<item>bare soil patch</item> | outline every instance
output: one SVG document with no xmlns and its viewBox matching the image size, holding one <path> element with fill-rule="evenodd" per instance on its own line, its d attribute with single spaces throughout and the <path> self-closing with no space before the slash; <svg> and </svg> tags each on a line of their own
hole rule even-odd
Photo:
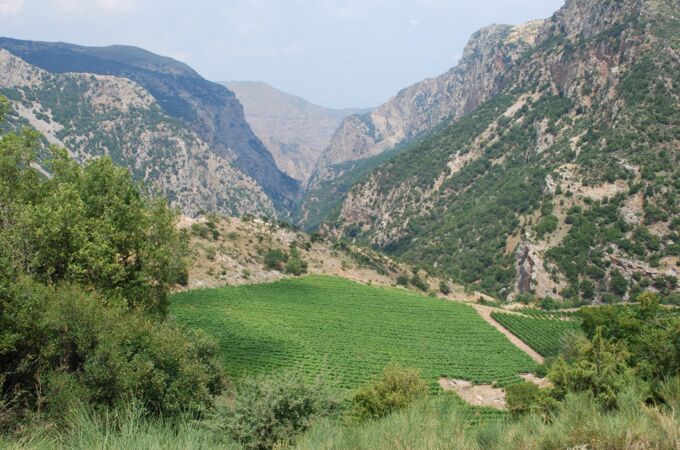
<svg viewBox="0 0 680 450">
<path fill-rule="evenodd" d="M 532 383 L 536 385 L 542 389 L 552 388 L 553 384 L 546 378 L 541 378 L 536 375 L 531 373 L 525 374 L 520 374 L 520 377 L 526 381 Z"/>
<path fill-rule="evenodd" d="M 459 396 L 465 401 L 473 406 L 488 407 L 502 410 L 506 408 L 505 390 L 501 388 L 496 388 L 490 385 L 475 385 L 470 382 L 465 380 L 441 378 L 439 384 L 443 390 L 455 392 Z"/>
</svg>

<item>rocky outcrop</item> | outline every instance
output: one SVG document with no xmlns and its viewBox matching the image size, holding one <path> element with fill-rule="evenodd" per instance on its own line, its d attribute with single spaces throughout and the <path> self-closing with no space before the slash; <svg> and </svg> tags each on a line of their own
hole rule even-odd
<svg viewBox="0 0 680 450">
<path fill-rule="evenodd" d="M 542 21 L 534 21 L 518 27 L 503 25 L 493 25 L 474 34 L 465 49 L 459 64 L 441 76 L 423 81 L 403 90 L 388 102 L 370 113 L 347 117 L 335 134 L 329 146 L 319 159 L 315 173 L 309 187 L 315 187 L 321 181 L 335 176 L 334 165 L 375 156 L 402 142 L 434 128 L 443 122 L 456 120 L 476 110 L 478 106 L 496 94 L 507 82 L 507 74 L 525 51 L 533 46 Z"/>
</svg>

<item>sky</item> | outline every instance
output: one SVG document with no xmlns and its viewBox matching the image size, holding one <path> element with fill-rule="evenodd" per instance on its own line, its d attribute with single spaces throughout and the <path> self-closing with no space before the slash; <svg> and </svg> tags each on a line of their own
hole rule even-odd
<svg viewBox="0 0 680 450">
<path fill-rule="evenodd" d="M 0 35 L 22 39 L 66 42 L 98 46 L 116 44 L 134 45 L 187 63 L 208 79 L 215 81 L 262 81 L 321 105 L 336 108 L 378 106 L 404 88 L 420 80 L 441 74 L 456 64 L 470 35 L 484 26 L 495 23 L 519 24 L 529 20 L 548 17 L 562 5 L 563 0 L 195 0 L 0 0 Z"/>
</svg>

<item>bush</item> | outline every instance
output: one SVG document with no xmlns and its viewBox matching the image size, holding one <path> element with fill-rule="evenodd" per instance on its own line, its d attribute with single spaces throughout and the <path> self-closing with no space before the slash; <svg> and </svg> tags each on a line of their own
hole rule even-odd
<svg viewBox="0 0 680 450">
<path fill-rule="evenodd" d="M 553 409 L 557 404 L 550 396 L 547 390 L 543 390 L 533 383 L 525 381 L 510 385 L 506 387 L 506 400 L 509 411 L 514 415 L 521 415 L 531 412 L 546 413 Z"/>
<path fill-rule="evenodd" d="M 424 292 L 426 292 L 429 288 L 428 284 L 422 279 L 418 273 L 415 273 L 411 279 L 410 281 L 413 286 L 418 289 Z"/>
<path fill-rule="evenodd" d="M 441 281 L 439 285 L 439 289 L 441 293 L 445 295 L 449 295 L 451 292 L 451 290 L 449 286 L 445 281 Z"/>
<path fill-rule="evenodd" d="M 285 272 L 292 275 L 299 276 L 307 272 L 307 263 L 302 260 L 299 256 L 294 256 L 296 257 L 291 257 L 288 261 L 285 266 Z"/>
<path fill-rule="evenodd" d="M 279 249 L 270 249 L 265 256 L 264 262 L 267 269 L 272 270 L 284 271 L 285 265 L 289 258 L 288 253 L 283 250 Z"/>
<path fill-rule="evenodd" d="M 305 380 L 303 376 L 290 372 L 277 377 L 259 377 L 246 379 L 236 387 L 233 400 L 219 406 L 217 419 L 219 427 L 228 433 L 231 438 L 243 445 L 246 449 L 263 450 L 292 444 L 297 436 L 308 429 L 317 419 L 329 415 L 335 411 L 338 405 L 325 388 L 321 380 L 311 383 Z"/>
<path fill-rule="evenodd" d="M 352 399 L 354 417 L 360 420 L 373 419 L 383 417 L 393 412 L 404 408 L 417 400 L 427 397 L 429 390 L 427 384 L 417 369 L 405 369 L 396 364 L 390 364 L 384 370 L 381 377 L 372 384 L 359 390 Z"/>
<path fill-rule="evenodd" d="M 409 284 L 409 280 L 408 276 L 404 275 L 399 275 L 396 281 L 397 285 L 406 287 Z"/>
</svg>

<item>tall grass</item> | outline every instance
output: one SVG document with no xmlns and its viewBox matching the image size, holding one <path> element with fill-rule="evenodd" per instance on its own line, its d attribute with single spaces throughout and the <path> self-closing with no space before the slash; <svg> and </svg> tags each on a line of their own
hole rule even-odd
<svg viewBox="0 0 680 450">
<path fill-rule="evenodd" d="M 103 414 L 85 410 L 78 410 L 71 413 L 66 417 L 64 427 L 57 429 L 46 429 L 42 427 L 36 427 L 20 436 L 14 437 L 0 436 L 0 448 L 11 450 L 119 450 L 166 450 L 235 449 L 239 448 L 221 437 L 192 420 L 168 421 L 149 419 L 143 415 L 142 408 L 133 403 L 121 408 Z"/>
<path fill-rule="evenodd" d="M 548 417 L 530 415 L 515 421 L 498 421 L 472 426 L 458 402 L 450 396 L 442 396 L 418 403 L 408 409 L 379 420 L 358 425 L 348 425 L 333 419 L 321 421 L 298 440 L 296 448 L 303 450 L 355 450 L 360 449 L 383 450 L 550 450 L 577 449 L 600 450 L 673 450 L 680 449 L 680 381 L 674 380 L 659 390 L 666 405 L 654 407 L 644 405 L 635 392 L 626 392 L 618 401 L 619 409 L 609 412 L 586 395 L 569 395 L 556 412 Z M 235 449 L 240 448 L 219 434 L 189 420 L 174 423 L 144 418 L 140 408 L 131 406 L 105 414 L 79 411 L 67 417 L 66 426 L 58 431 L 37 428 L 18 438 L 0 437 L 0 448 L 11 450 L 28 449 L 43 450 L 106 450 L 110 449 L 153 450 Z"/>
<path fill-rule="evenodd" d="M 601 450 L 644 449 L 675 450 L 680 449 L 680 416 L 675 406 L 648 407 L 639 402 L 639 396 L 630 391 L 620 399 L 621 405 L 617 411 L 604 411 L 597 402 L 585 395 L 570 395 L 551 417 L 531 415 L 514 422 L 493 422 L 474 427 L 461 415 L 458 405 L 445 397 L 434 399 L 384 419 L 357 427 L 347 427 L 327 422 L 312 429 L 300 442 L 298 448 L 303 450 L 406 449 L 479 450 L 551 450 L 576 449 Z"/>
</svg>

